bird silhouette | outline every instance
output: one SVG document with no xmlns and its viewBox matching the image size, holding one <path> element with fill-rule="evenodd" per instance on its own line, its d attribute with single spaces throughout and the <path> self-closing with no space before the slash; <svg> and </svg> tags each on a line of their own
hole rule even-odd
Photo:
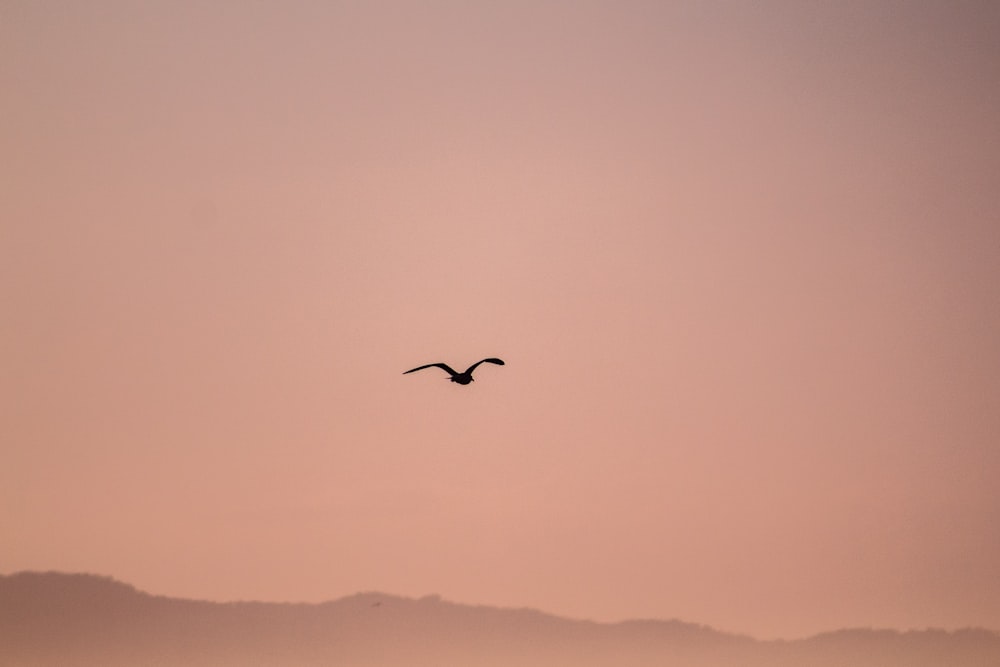
<svg viewBox="0 0 1000 667">
<path fill-rule="evenodd" d="M 475 369 L 482 363 L 489 363 L 499 365 L 505 365 L 504 361 L 498 358 L 486 358 L 472 365 L 462 373 L 459 373 L 444 363 L 434 363 L 421 366 L 404 372 L 406 374 L 432 367 L 437 367 L 441 368 L 451 376 L 450 381 L 463 385 L 467 385 L 474 381 L 472 374 Z"/>
</svg>

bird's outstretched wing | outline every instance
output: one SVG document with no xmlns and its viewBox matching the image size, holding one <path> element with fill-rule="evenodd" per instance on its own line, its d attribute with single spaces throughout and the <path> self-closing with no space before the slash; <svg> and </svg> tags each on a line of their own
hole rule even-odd
<svg viewBox="0 0 1000 667">
<path fill-rule="evenodd" d="M 471 366 L 465 371 L 467 374 L 471 374 L 480 364 L 485 363 L 490 363 L 498 365 L 505 365 L 504 361 L 498 358 L 487 358 L 475 363 Z"/>
<path fill-rule="evenodd" d="M 445 363 L 432 363 L 415 368 L 404 372 L 403 374 L 406 374 L 432 367 L 438 367 L 444 370 L 452 376 L 458 375 L 455 371 Z"/>
</svg>

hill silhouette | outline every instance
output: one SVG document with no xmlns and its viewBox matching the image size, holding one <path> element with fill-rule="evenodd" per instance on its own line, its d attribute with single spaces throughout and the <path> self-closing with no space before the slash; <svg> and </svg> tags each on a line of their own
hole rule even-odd
<svg viewBox="0 0 1000 667">
<path fill-rule="evenodd" d="M 672 665 L 684 667 L 742 666 L 747 667 L 924 667 L 994 667 L 1000 664 L 1000 635 L 981 629 L 942 631 L 841 630 L 797 641 L 760 641 L 678 621 L 632 621 L 610 624 L 561 618 L 530 609 L 510 609 L 454 604 L 435 596 L 413 599 L 377 593 L 363 593 L 320 604 L 241 602 L 220 603 L 153 596 L 109 578 L 92 575 L 24 572 L 0 577 L 0 667 L 111 667 L 141 665 L 168 667 L 187 665 L 286 667 L 315 665 L 365 667 L 413 666 L 514 667 L 564 667 Z"/>
</svg>

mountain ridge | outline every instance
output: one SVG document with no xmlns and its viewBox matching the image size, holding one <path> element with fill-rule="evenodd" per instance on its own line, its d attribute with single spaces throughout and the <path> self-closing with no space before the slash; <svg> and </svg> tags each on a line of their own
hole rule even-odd
<svg viewBox="0 0 1000 667">
<path fill-rule="evenodd" d="M 434 594 L 414 599 L 369 590 L 321 603 L 240 601 L 214 602 L 154 595 L 107 576 L 51 572 L 21 572 L 0 576 L 0 648 L 0 667 L 159 665 L 226 665 L 249 664 L 272 667 L 327 665 L 377 666 L 402 665 L 576 666 L 669 664 L 696 667 L 739 664 L 749 666 L 928 666 L 983 667 L 1000 665 L 1000 634 L 985 629 L 937 630 L 840 629 L 797 640 L 760 640 L 678 620 L 633 619 L 612 623 L 570 619 L 527 608 L 504 608 L 449 602 Z"/>
</svg>

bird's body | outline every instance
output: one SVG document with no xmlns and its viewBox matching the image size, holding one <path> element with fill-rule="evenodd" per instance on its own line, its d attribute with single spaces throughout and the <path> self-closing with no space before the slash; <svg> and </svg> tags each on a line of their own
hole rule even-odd
<svg viewBox="0 0 1000 667">
<path fill-rule="evenodd" d="M 488 358 L 477 362 L 461 373 L 457 372 L 445 363 L 436 363 L 428 364 L 403 372 L 406 374 L 432 367 L 440 367 L 450 375 L 450 381 L 463 385 L 467 385 L 474 381 L 472 374 L 475 369 L 482 363 L 489 363 L 499 365 L 505 365 L 504 361 L 498 358 Z"/>
</svg>

